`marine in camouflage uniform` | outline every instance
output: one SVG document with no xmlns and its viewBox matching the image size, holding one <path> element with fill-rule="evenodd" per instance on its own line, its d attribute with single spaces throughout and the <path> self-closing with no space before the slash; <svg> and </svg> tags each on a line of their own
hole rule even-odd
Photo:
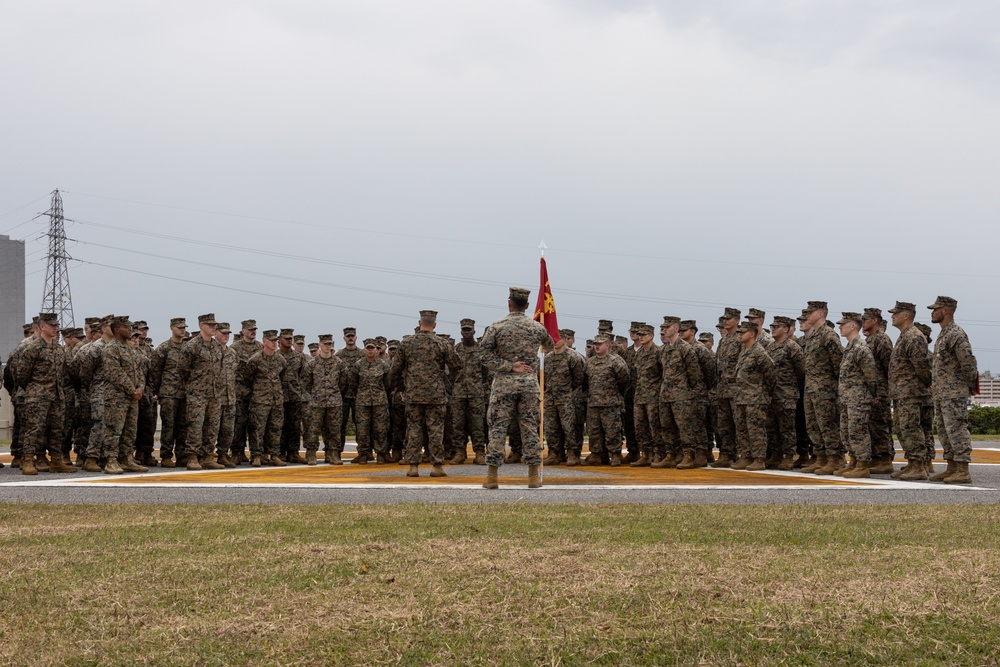
<svg viewBox="0 0 1000 667">
<path fill-rule="evenodd" d="M 232 446 L 231 447 L 233 463 L 238 464 L 249 461 L 246 456 L 246 450 L 249 437 L 253 430 L 249 428 L 250 387 L 244 383 L 245 366 L 251 357 L 263 348 L 262 343 L 255 340 L 257 329 L 256 319 L 248 319 L 241 322 L 241 336 L 229 347 L 237 357 L 236 388 L 236 405 Z"/>
<path fill-rule="evenodd" d="M 700 397 L 703 407 L 702 412 L 704 416 L 702 429 L 704 433 L 695 453 L 695 467 L 704 467 L 714 460 L 712 453 L 715 443 L 715 413 L 714 408 L 716 392 L 717 372 L 715 356 L 710 347 L 697 339 L 696 335 L 698 331 L 696 320 L 682 320 L 680 324 L 680 337 L 689 344 L 697 359 L 701 370 L 704 383 L 704 389 Z"/>
<path fill-rule="evenodd" d="M 406 424 L 405 413 L 404 392 L 400 389 L 390 389 L 389 395 L 390 403 L 390 462 L 403 462 L 403 453 L 405 449 Z M 400 340 L 395 339 L 387 341 L 387 352 L 389 357 L 390 371 L 395 359 Z M 485 413 L 483 417 L 485 427 Z"/>
<path fill-rule="evenodd" d="M 352 384 L 351 371 L 333 352 L 333 334 L 321 334 L 319 338 L 319 353 L 307 363 L 303 385 L 310 398 L 308 423 L 309 427 L 306 437 L 306 463 L 314 466 L 321 434 L 323 439 L 325 463 L 341 466 L 342 441 L 341 434 L 342 423 L 343 393 Z"/>
<path fill-rule="evenodd" d="M 797 438 L 796 447 L 797 457 L 793 467 L 798 469 L 807 467 L 816 462 L 813 445 L 809 435 L 805 413 L 805 383 L 804 378 L 799 387 L 799 398 L 796 408 L 796 432 Z M 806 336 L 810 328 L 808 322 L 808 315 L 804 311 L 796 319 L 802 332 L 802 336 L 794 337 L 794 328 L 790 329 L 790 338 L 795 341 L 802 351 L 804 356 Z"/>
<path fill-rule="evenodd" d="M 775 390 L 772 402 L 772 412 L 774 417 L 781 457 L 781 461 L 777 468 L 783 470 L 793 469 L 797 443 L 796 422 L 796 413 L 801 394 L 800 389 L 804 380 L 804 353 L 796 341 L 789 336 L 794 319 L 776 315 L 770 325 L 774 334 L 772 347 L 768 351 L 774 366 L 775 378 Z"/>
<path fill-rule="evenodd" d="M 695 467 L 695 452 L 704 446 L 704 400 L 706 389 L 697 355 L 689 344 L 679 337 L 680 317 L 665 316 L 662 327 L 666 340 L 660 351 L 662 374 L 659 395 L 659 412 L 665 455 L 655 467 L 676 467 L 680 469 L 690 469 Z"/>
<path fill-rule="evenodd" d="M 90 402 L 90 416 L 91 426 L 86 449 L 83 469 L 92 472 L 99 472 L 103 470 L 103 456 L 105 437 L 105 418 L 104 411 L 107 380 L 102 366 L 103 348 L 113 340 L 111 325 L 114 315 L 108 315 L 101 319 L 101 338 L 82 349 L 78 357 L 78 368 L 82 385 L 87 388 Z"/>
<path fill-rule="evenodd" d="M 278 330 L 268 330 L 263 333 L 262 349 L 253 355 L 242 368 L 243 383 L 250 389 L 250 406 L 249 411 L 251 434 L 249 440 L 251 451 L 251 466 L 258 467 L 266 463 L 275 466 L 286 466 L 284 460 L 279 456 L 284 415 L 283 379 L 286 371 L 286 361 L 277 351 Z"/>
<path fill-rule="evenodd" d="M 559 332 L 560 339 L 552 351 L 546 353 L 544 357 L 545 388 L 544 403 L 544 433 L 548 448 L 548 455 L 544 461 L 545 465 L 555 465 L 564 461 L 568 465 L 578 465 L 580 460 L 580 451 L 576 449 L 576 394 L 584 382 L 585 362 L 580 356 L 568 347 L 568 340 L 572 338 L 573 331 L 563 328 Z"/>
<path fill-rule="evenodd" d="M 171 338 L 160 344 L 153 355 L 152 376 L 152 384 L 159 405 L 161 426 L 160 435 L 160 460 L 163 467 L 171 468 L 175 466 L 174 455 L 176 450 L 179 464 L 182 451 L 186 446 L 186 429 L 184 423 L 186 416 L 186 399 L 185 384 L 180 372 L 184 362 L 184 339 L 187 327 L 185 318 L 172 318 L 170 322 Z"/>
<path fill-rule="evenodd" d="M 290 327 L 280 331 L 278 354 L 282 356 L 286 363 L 286 370 L 283 378 L 284 414 L 280 450 L 280 457 L 289 463 L 307 463 L 299 454 L 302 440 L 301 426 L 303 401 L 302 380 L 305 361 L 304 356 L 293 348 L 294 331 Z"/>
<path fill-rule="evenodd" d="M 344 347 L 335 354 L 349 369 L 363 356 L 363 351 L 356 346 L 356 327 L 347 327 L 343 329 Z M 347 387 L 343 395 L 342 419 L 341 428 L 341 447 L 342 452 L 346 441 L 349 420 L 356 425 L 355 412 L 355 403 L 356 389 L 353 385 Z"/>
<path fill-rule="evenodd" d="M 101 317 L 85 317 L 85 340 L 74 349 L 72 357 L 67 359 L 67 368 L 71 379 L 76 389 L 76 402 L 74 424 L 73 444 L 77 459 L 77 465 L 82 466 L 86 459 L 91 427 L 90 389 L 89 382 L 85 385 L 80 375 L 80 365 L 86 349 L 102 337 L 100 323 Z"/>
<path fill-rule="evenodd" d="M 100 458 L 105 459 L 104 472 L 108 474 L 120 474 L 124 472 L 148 472 L 148 468 L 140 465 L 133 459 L 138 417 L 138 403 L 145 386 L 145 376 L 141 367 L 142 360 L 137 351 L 128 344 L 132 325 L 127 316 L 117 316 L 111 322 L 113 339 L 101 348 L 101 371 L 105 381 L 104 396 L 104 439 Z"/>
<path fill-rule="evenodd" d="M 766 312 L 756 308 L 750 308 L 747 313 L 746 320 L 757 324 L 759 333 L 757 341 L 765 351 L 769 353 L 774 344 L 774 338 L 769 332 L 765 330 L 765 326 L 764 322 L 766 317 Z"/>
<path fill-rule="evenodd" d="M 74 373 L 72 360 L 78 347 L 82 344 L 83 332 L 80 328 L 71 327 L 62 330 L 64 354 L 65 358 L 63 379 L 64 395 L 64 411 L 62 445 L 62 459 L 68 464 L 71 460 L 71 454 L 73 450 L 73 440 L 76 430 L 76 421 L 78 417 L 77 403 L 77 390 L 78 380 Z"/>
<path fill-rule="evenodd" d="M 634 428 L 638 442 L 640 457 L 629 464 L 633 467 L 646 467 L 662 460 L 664 453 L 663 437 L 660 421 L 659 398 L 662 370 L 660 359 L 660 348 L 653 342 L 654 328 L 646 323 L 636 323 L 637 327 L 637 343 L 632 366 L 630 370 L 634 387 L 634 408 L 633 412 Z"/>
<path fill-rule="evenodd" d="M 141 369 L 144 379 L 144 390 L 138 404 L 137 427 L 134 457 L 141 466 L 154 467 L 158 465 L 153 453 L 155 446 L 155 434 L 157 417 L 156 412 L 157 407 L 154 398 L 155 393 L 152 387 L 152 368 L 155 351 L 148 339 L 147 334 L 149 328 L 146 321 L 134 321 L 133 336 L 138 334 L 136 350 L 142 359 Z"/>
<path fill-rule="evenodd" d="M 355 404 L 356 408 L 357 448 L 358 455 L 352 463 L 363 464 L 375 459 L 379 463 L 387 463 L 388 443 L 389 410 L 387 392 L 388 384 L 389 364 L 378 356 L 378 346 L 375 339 L 365 339 L 364 357 L 356 362 L 352 370 L 352 383 L 356 388 Z"/>
<path fill-rule="evenodd" d="M 607 334 L 601 333 L 594 338 L 595 354 L 586 362 L 586 374 L 589 388 L 587 421 L 590 452 L 584 462 L 585 465 L 598 465 L 604 462 L 605 456 L 612 467 L 621 465 L 622 430 L 621 425 L 624 393 L 630 381 L 629 369 L 621 357 L 610 352 L 611 338 Z"/>
<path fill-rule="evenodd" d="M 188 469 L 220 469 L 225 466 L 216 462 L 214 455 L 221 415 L 221 402 L 223 394 L 222 362 L 223 358 L 222 347 L 214 337 L 217 331 L 217 323 L 213 313 L 198 316 L 199 333 L 184 344 L 180 372 L 185 384 L 186 408 L 186 421 L 188 426 L 187 451 L 178 451 L 178 458 L 185 457 Z"/>
<path fill-rule="evenodd" d="M 764 348 L 757 342 L 758 328 L 754 322 L 743 322 L 736 328 L 743 350 L 738 359 L 734 397 L 739 459 L 732 465 L 733 469 L 764 470 L 768 439 L 767 431 L 771 416 L 771 403 L 776 387 L 776 381 L 773 363 Z"/>
<path fill-rule="evenodd" d="M 735 405 L 732 401 L 735 397 L 736 366 L 742 349 L 736 331 L 741 314 L 739 309 L 727 307 L 719 322 L 723 327 L 716 354 L 717 373 L 716 404 L 717 427 L 720 457 L 711 466 L 721 468 L 730 467 L 736 458 L 737 443 L 736 438 Z"/>
<path fill-rule="evenodd" d="M 877 392 L 877 403 L 873 407 L 870 418 L 870 426 L 872 446 L 872 464 L 870 472 L 874 474 L 893 473 L 892 460 L 895 454 L 895 447 L 892 434 L 892 413 L 888 385 L 889 368 L 893 346 L 892 339 L 881 329 L 882 313 L 880 308 L 869 307 L 864 310 L 862 324 L 867 346 L 871 350 L 879 376 L 879 384 Z"/>
<path fill-rule="evenodd" d="M 475 321 L 466 317 L 460 321 L 462 340 L 455 345 L 455 350 L 462 363 L 462 368 L 455 376 L 451 402 L 453 421 L 453 445 L 454 456 L 450 463 L 455 464 L 463 463 L 467 456 L 467 442 L 471 440 L 476 464 L 485 465 L 486 438 L 484 429 L 486 380 L 486 371 L 482 363 L 480 346 L 475 339 Z"/>
<path fill-rule="evenodd" d="M 932 310 L 932 322 L 941 325 L 941 330 L 934 345 L 933 379 L 935 410 L 945 459 L 954 470 L 949 474 L 947 469 L 941 479 L 946 483 L 971 483 L 971 477 L 968 470 L 972 449 L 968 423 L 967 401 L 970 395 L 975 392 L 978 381 L 977 363 L 967 336 L 961 327 L 954 322 L 954 312 L 957 307 L 957 300 L 946 296 L 940 296 L 928 308 Z"/>
<path fill-rule="evenodd" d="M 843 445 L 840 440 L 840 419 L 837 402 L 838 380 L 843 348 L 837 334 L 825 324 L 828 311 L 827 303 L 822 301 L 810 301 L 805 311 L 811 329 L 806 336 L 805 347 L 805 398 L 804 403 L 807 428 L 817 455 L 817 461 L 801 470 L 818 474 L 831 474 L 845 465 Z"/>
<path fill-rule="evenodd" d="M 20 464 L 23 440 L 22 435 L 24 428 L 23 399 L 24 390 L 18 387 L 14 374 L 19 356 L 23 350 L 38 334 L 34 332 L 37 327 L 37 323 L 25 323 L 23 327 L 24 338 L 9 353 L 7 363 L 4 368 L 4 385 L 11 397 L 13 412 L 12 437 L 11 441 L 12 467 L 16 469 Z"/>
<path fill-rule="evenodd" d="M 933 400 L 935 393 L 933 378 L 934 356 L 931 345 L 933 340 L 931 327 L 923 323 L 915 322 L 914 325 L 924 337 L 928 347 L 927 351 L 929 364 L 932 370 L 932 383 L 931 387 L 932 399 L 931 404 L 921 406 L 921 426 L 924 433 L 924 438 L 928 475 L 934 474 L 933 463 L 936 453 L 934 435 L 934 415 L 935 411 Z"/>
<path fill-rule="evenodd" d="M 630 381 L 624 396 L 623 428 L 626 447 L 628 452 L 622 461 L 630 464 L 639 460 L 641 456 L 641 449 L 635 428 L 634 404 L 635 400 L 635 357 L 637 352 L 636 343 L 639 335 L 638 330 L 643 323 L 634 321 L 630 325 L 629 335 L 632 345 L 625 348 L 620 354 L 630 371 Z"/>
<path fill-rule="evenodd" d="M 892 473 L 895 478 L 914 481 L 927 479 L 927 467 L 928 461 L 924 433 L 921 423 L 921 412 L 927 406 L 933 404 L 931 389 L 932 376 L 926 340 L 922 333 L 913 325 L 915 306 L 911 303 L 897 301 L 896 306 L 890 310 L 893 326 L 901 331 L 892 352 L 889 370 L 889 392 L 894 405 L 894 420 L 899 429 L 899 439 L 908 463 L 902 470 Z"/>
<path fill-rule="evenodd" d="M 236 395 L 236 379 L 240 362 L 238 355 L 228 344 L 231 331 L 229 322 L 220 322 L 217 327 L 215 338 L 222 349 L 222 365 L 220 403 L 220 414 L 216 452 L 217 462 L 227 468 L 233 468 L 238 464 L 230 454 L 232 450 L 237 400 Z"/>
<path fill-rule="evenodd" d="M 447 408 L 447 385 L 449 372 L 454 373 L 460 370 L 461 362 L 453 347 L 436 336 L 433 331 L 437 316 L 436 311 L 424 310 L 420 312 L 419 331 L 411 336 L 404 338 L 397 350 L 389 375 L 389 385 L 394 389 L 405 389 L 404 397 L 406 408 L 407 429 L 405 459 L 410 467 L 407 476 L 417 476 L 422 450 L 425 443 L 429 450 L 434 469 L 430 475 L 437 477 L 446 475 L 443 469 L 445 415 Z"/>
<path fill-rule="evenodd" d="M 839 475 L 849 478 L 869 477 L 872 457 L 872 448 L 869 418 L 878 405 L 879 373 L 872 353 L 860 335 L 862 324 L 862 314 L 854 312 L 843 312 L 839 322 L 841 335 L 849 341 L 844 351 L 839 374 L 838 405 L 840 413 L 841 440 L 852 454 L 852 460 L 850 468 L 834 471 Z"/>
</svg>

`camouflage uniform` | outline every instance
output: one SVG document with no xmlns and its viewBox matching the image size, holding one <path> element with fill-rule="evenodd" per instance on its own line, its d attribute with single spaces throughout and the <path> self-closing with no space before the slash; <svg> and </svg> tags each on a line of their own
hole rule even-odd
<svg viewBox="0 0 1000 667">
<path fill-rule="evenodd" d="M 698 450 L 705 452 L 706 454 L 711 453 L 715 445 L 716 421 L 716 384 L 718 380 L 715 353 L 702 343 L 698 342 L 689 344 L 694 352 L 700 366 L 705 386 L 700 399 L 703 405 L 702 412 L 704 416 L 703 425 L 704 435 L 701 440 L 706 444 L 698 446 Z"/>
<path fill-rule="evenodd" d="M 775 379 L 775 391 L 772 402 L 772 411 L 774 415 L 778 441 L 783 458 L 795 457 L 797 440 L 796 427 L 796 412 L 800 397 L 800 387 L 804 379 L 804 355 L 802 349 L 793 339 L 789 338 L 772 346 L 768 353 L 774 365 Z"/>
<path fill-rule="evenodd" d="M 830 328 L 821 324 L 807 334 L 805 344 L 805 414 L 810 438 L 818 455 L 833 456 L 842 456 L 844 451 L 840 438 L 840 419 L 837 403 L 838 376 L 843 353 L 843 349 L 838 335 Z"/>
<path fill-rule="evenodd" d="M 66 353 L 56 340 L 48 344 L 41 337 L 32 339 L 22 349 L 16 361 L 14 373 L 15 384 L 23 390 L 22 409 L 24 424 L 21 436 L 21 457 L 42 456 L 47 451 L 61 455 L 64 420 L 65 398 L 64 390 Z"/>
<path fill-rule="evenodd" d="M 873 456 L 869 419 L 873 411 L 878 409 L 879 374 L 873 354 L 860 336 L 846 345 L 841 363 L 839 377 L 838 401 L 840 413 L 840 438 L 857 462 L 867 463 L 871 461 Z"/>
<path fill-rule="evenodd" d="M 773 363 L 765 350 L 758 342 L 748 349 L 744 348 L 738 359 L 734 400 L 736 411 L 737 440 L 740 458 L 763 460 L 766 456 L 768 440 L 767 430 L 771 417 L 771 403 L 776 387 L 776 380 Z"/>
<path fill-rule="evenodd" d="M 717 373 L 718 380 L 716 389 L 717 395 L 717 429 L 720 441 L 718 446 L 722 458 L 736 459 L 737 437 L 734 405 L 733 401 L 736 393 L 736 368 L 742 347 L 736 334 L 728 335 L 723 331 L 716 351 Z"/>
<path fill-rule="evenodd" d="M 154 393 L 152 386 L 152 368 L 155 351 L 151 344 L 141 343 L 136 350 L 140 358 L 140 371 L 143 377 L 144 390 L 137 407 L 138 412 L 137 417 L 136 448 L 137 457 L 140 461 L 149 461 L 155 448 L 155 434 L 157 417 L 156 412 L 156 404 L 153 399 Z"/>
<path fill-rule="evenodd" d="M 108 343 L 103 337 L 83 347 L 78 357 L 78 368 L 82 386 L 86 388 L 90 403 L 90 429 L 85 451 L 85 458 L 101 459 L 104 448 L 105 438 L 105 418 L 104 413 L 106 380 L 102 367 L 102 350 Z"/>
<path fill-rule="evenodd" d="M 455 375 L 452 393 L 453 441 L 452 449 L 458 452 L 465 452 L 470 438 L 474 453 L 485 453 L 486 439 L 484 428 L 486 373 L 481 357 L 481 349 L 477 343 L 467 347 L 460 340 L 455 346 L 455 350 L 462 363 L 462 369 Z"/>
<path fill-rule="evenodd" d="M 276 352 L 286 360 L 286 369 L 283 379 L 284 412 L 280 451 L 287 457 L 297 456 L 301 446 L 302 438 L 301 428 L 302 422 L 302 378 L 305 361 L 304 356 L 296 350 L 292 349 L 285 351 L 279 348 Z"/>
<path fill-rule="evenodd" d="M 277 351 L 269 355 L 262 350 L 252 355 L 244 366 L 242 374 L 244 384 L 250 389 L 250 400 L 249 417 L 251 432 L 249 440 L 252 456 L 278 456 L 280 449 L 282 428 L 284 417 L 283 380 L 286 370 L 286 361 Z"/>
<path fill-rule="evenodd" d="M 385 456 L 388 448 L 389 411 L 387 394 L 389 365 L 386 361 L 377 357 L 370 362 L 364 357 L 355 363 L 353 370 L 353 384 L 356 388 L 355 404 L 356 408 L 356 429 L 357 451 L 359 455 L 371 456 L 373 452 Z"/>
<path fill-rule="evenodd" d="M 594 457 L 609 457 L 613 463 L 621 457 L 622 435 L 621 423 L 623 407 L 623 397 L 630 380 L 630 371 L 620 356 L 610 353 L 603 357 L 595 355 L 588 359 L 586 365 L 586 374 L 589 388 L 587 420 L 590 454 Z"/>
<path fill-rule="evenodd" d="M 161 460 L 172 458 L 176 452 L 179 457 L 182 447 L 186 449 L 186 427 L 184 423 L 186 418 L 186 395 L 184 381 L 180 373 L 184 363 L 184 343 L 178 342 L 168 339 L 158 346 L 153 356 L 152 376 L 154 388 L 160 408 L 161 433 L 160 438 L 160 454 Z"/>
<path fill-rule="evenodd" d="M 431 331 L 420 331 L 403 339 L 398 349 L 389 373 L 389 384 L 394 389 L 405 389 L 405 397 L 407 429 L 405 459 L 411 465 L 418 465 L 421 460 L 421 451 L 425 443 L 430 452 L 432 464 L 439 465 L 443 463 L 445 415 L 447 407 L 447 372 L 457 372 L 461 367 L 461 361 L 452 346 L 439 338 Z"/>
<path fill-rule="evenodd" d="M 355 405 L 356 389 L 353 385 L 349 385 L 345 390 L 343 394 L 342 418 L 341 423 L 341 446 L 340 451 L 342 451 L 346 440 L 348 428 L 348 422 L 351 421 L 356 425 Z M 352 349 L 345 347 L 336 352 L 335 355 L 344 363 L 346 368 L 350 368 L 360 359 L 364 357 L 363 349 L 356 347 Z"/>
<path fill-rule="evenodd" d="M 583 359 L 572 350 L 566 347 L 562 352 L 547 352 L 544 357 L 545 388 L 544 405 L 544 431 L 549 451 L 561 461 L 565 461 L 567 452 L 574 452 L 578 458 L 580 451 L 576 449 L 576 409 L 575 402 L 577 391 L 583 384 L 585 371 Z"/>
<path fill-rule="evenodd" d="M 894 406 L 894 420 L 898 427 L 900 441 L 907 459 L 922 462 L 928 460 L 921 421 L 921 408 L 932 404 L 931 389 L 932 375 L 928 356 L 926 339 L 916 327 L 911 325 L 901 332 L 892 351 L 889 369 L 889 390 Z"/>
<path fill-rule="evenodd" d="M 574 434 L 573 451 L 578 453 L 582 452 L 584 434 L 587 432 L 586 423 L 586 419 L 589 391 L 585 370 L 586 357 L 574 349 L 569 349 L 575 354 L 579 360 L 580 366 L 584 369 L 582 385 L 575 391 L 574 398 L 575 417 L 574 426 Z"/>
<path fill-rule="evenodd" d="M 221 344 L 212 337 L 205 341 L 199 333 L 184 345 L 180 373 L 185 382 L 186 412 L 186 419 L 188 427 L 187 452 L 178 451 L 178 459 L 183 455 L 193 456 L 202 459 L 212 454 L 215 449 L 221 417 L 221 402 L 224 393 L 223 378 L 223 352 Z"/>
<path fill-rule="evenodd" d="M 884 332 L 877 330 L 867 338 L 866 343 L 873 356 L 879 376 L 879 384 L 877 392 L 878 403 L 873 406 L 870 419 L 870 427 L 873 459 L 881 458 L 891 460 L 894 455 L 894 445 L 892 435 L 892 412 L 888 386 L 889 367 L 892 353 L 893 345 L 891 338 Z"/>
<path fill-rule="evenodd" d="M 230 348 L 237 357 L 236 382 L 236 405 L 233 432 L 232 453 L 238 456 L 243 454 L 247 448 L 248 437 L 252 431 L 249 427 L 250 393 L 250 388 L 244 381 L 246 364 L 252 356 L 263 349 L 262 343 L 256 340 L 249 344 L 242 338 L 233 343 Z"/>
<path fill-rule="evenodd" d="M 691 345 L 678 337 L 672 344 L 664 344 L 660 352 L 660 363 L 662 367 L 662 377 L 659 394 L 659 414 L 665 454 L 676 458 L 680 453 L 694 455 L 697 450 L 702 449 L 705 438 L 703 433 L 705 384 L 698 358 Z"/>
<path fill-rule="evenodd" d="M 319 439 L 321 434 L 328 463 L 332 454 L 342 454 L 342 444 L 341 431 L 342 425 L 343 393 L 351 384 L 351 373 L 344 363 L 335 354 L 327 358 L 318 355 L 307 362 L 304 386 L 310 397 L 308 424 L 310 429 L 306 438 L 306 451 L 315 453 L 319 448 Z"/>
<path fill-rule="evenodd" d="M 78 417 L 77 402 L 77 392 L 78 380 L 73 369 L 72 362 L 76 349 L 80 348 L 78 344 L 72 347 L 64 344 L 64 371 L 63 380 L 64 398 L 62 443 L 61 447 L 63 458 L 68 463 L 71 459 L 71 454 L 73 450 L 73 441 L 76 430 L 76 421 Z"/>
<path fill-rule="evenodd" d="M 622 424 L 624 438 L 628 455 L 627 460 L 630 462 L 639 459 L 641 449 L 635 428 L 635 367 L 636 347 L 635 343 L 625 349 L 620 355 L 630 372 L 630 380 L 623 397 L 624 405 Z"/>
<path fill-rule="evenodd" d="M 225 346 L 222 352 L 222 367 L 220 399 L 220 417 L 218 431 L 218 440 L 216 448 L 217 456 L 221 458 L 233 449 L 237 400 L 236 378 L 240 361 L 239 357 L 231 346 Z"/>
<path fill-rule="evenodd" d="M 141 358 L 138 352 L 126 343 L 120 343 L 116 338 L 101 348 L 101 368 L 105 379 L 104 400 L 104 440 L 101 455 L 103 459 L 123 459 L 133 452 L 135 442 L 138 416 L 138 400 L 133 398 L 134 391 L 145 387 L 145 378 L 141 369 Z"/>
<path fill-rule="evenodd" d="M 11 453 L 14 458 L 20 457 L 22 453 L 23 436 L 25 420 L 23 409 L 24 401 L 24 389 L 17 386 L 15 372 L 19 357 L 28 344 L 36 339 L 30 336 L 21 340 L 9 354 L 7 363 L 4 369 L 4 385 L 11 397 L 12 402 L 13 414 Z M 30 327 L 25 330 L 30 332 Z"/>
<path fill-rule="evenodd" d="M 971 460 L 972 448 L 968 425 L 968 398 L 974 390 L 978 377 L 977 363 L 967 336 L 960 326 L 953 321 L 941 330 L 934 345 L 933 378 L 933 390 L 939 437 L 943 447 L 945 460 L 967 463 Z"/>
<path fill-rule="evenodd" d="M 406 427 L 405 405 L 404 398 L 404 387 L 390 389 L 390 414 L 391 418 L 390 447 L 394 455 L 395 460 L 400 460 L 405 449 Z M 395 363 L 395 356 L 390 362 L 390 372 Z"/>
</svg>

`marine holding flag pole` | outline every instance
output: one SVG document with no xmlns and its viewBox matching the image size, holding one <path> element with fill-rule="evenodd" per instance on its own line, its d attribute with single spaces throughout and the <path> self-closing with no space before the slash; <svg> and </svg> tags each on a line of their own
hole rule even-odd
<svg viewBox="0 0 1000 667">
<path fill-rule="evenodd" d="M 544 326 L 555 343 L 559 341 L 559 335 L 555 305 L 547 273 L 546 263 L 544 257 L 544 251 L 547 247 L 543 239 L 539 246 L 541 254 L 540 261 L 540 288 L 538 294 L 538 299 L 533 318 Z M 544 398 L 545 384 L 544 353 L 540 369 L 540 405 L 539 442 L 544 444 Z"/>
</svg>

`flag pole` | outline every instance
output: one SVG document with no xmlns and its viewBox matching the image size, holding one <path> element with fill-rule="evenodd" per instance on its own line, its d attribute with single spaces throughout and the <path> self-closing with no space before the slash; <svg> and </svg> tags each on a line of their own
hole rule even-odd
<svg viewBox="0 0 1000 667">
<path fill-rule="evenodd" d="M 546 444 L 544 437 L 544 419 L 545 411 L 544 404 L 545 386 L 544 349 L 540 365 L 540 411 L 539 432 L 540 456 Z M 542 480 L 544 477 L 544 457 L 541 457 L 539 464 L 539 475 Z M 540 258 L 544 259 L 544 251 L 547 247 L 543 239 L 538 247 L 540 251 Z M 541 311 L 540 323 L 545 326 L 544 317 L 545 319 L 544 307 Z"/>
</svg>

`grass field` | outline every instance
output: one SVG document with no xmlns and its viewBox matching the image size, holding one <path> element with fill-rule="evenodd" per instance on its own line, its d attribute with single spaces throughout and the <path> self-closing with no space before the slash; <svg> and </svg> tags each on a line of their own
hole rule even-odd
<svg viewBox="0 0 1000 667">
<path fill-rule="evenodd" d="M 0 663 L 20 665 L 338 665 L 342 664 L 543 665 L 809 665 L 996 664 L 1000 644 L 1000 507 L 969 507 L 517 506 L 268 507 L 238 506 L 56 506 L 0 504 Z"/>
</svg>

